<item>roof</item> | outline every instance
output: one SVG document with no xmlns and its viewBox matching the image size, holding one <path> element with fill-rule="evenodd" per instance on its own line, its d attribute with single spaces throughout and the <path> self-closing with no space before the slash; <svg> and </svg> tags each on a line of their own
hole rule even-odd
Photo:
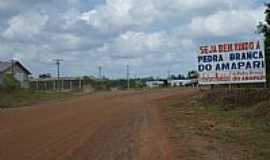
<svg viewBox="0 0 270 160">
<path fill-rule="evenodd" d="M 0 62 L 0 72 L 4 72 L 5 71 L 9 68 L 11 67 L 11 63 L 7 62 Z"/>
<path fill-rule="evenodd" d="M 27 74 L 31 74 L 31 72 L 23 66 L 20 62 L 16 61 L 12 62 L 1 62 L 0 60 L 0 73 L 3 72 L 4 72 L 11 68 L 12 67 L 12 63 L 15 63 L 13 64 L 17 65 L 23 69 Z"/>
</svg>

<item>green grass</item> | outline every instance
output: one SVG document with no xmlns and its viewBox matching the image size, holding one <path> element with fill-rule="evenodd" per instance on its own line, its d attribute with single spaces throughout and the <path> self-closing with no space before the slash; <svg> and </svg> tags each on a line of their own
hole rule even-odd
<svg viewBox="0 0 270 160">
<path fill-rule="evenodd" d="M 266 160 L 270 159 L 270 121 L 269 117 L 270 113 L 270 104 L 269 97 L 264 97 L 264 90 L 256 91 L 248 91 L 242 90 L 232 93 L 225 91 L 224 92 L 220 91 L 211 93 L 212 91 L 205 93 L 198 93 L 193 97 L 187 98 L 172 99 L 165 102 L 163 106 L 166 108 L 168 115 L 168 119 L 171 130 L 171 138 L 173 141 L 177 141 L 181 144 L 182 139 L 193 139 L 195 136 L 201 144 L 196 144 L 191 142 L 185 145 L 186 152 L 188 156 L 192 157 L 194 152 L 198 152 L 198 154 L 204 154 L 210 157 L 214 154 L 222 155 L 224 152 L 238 160 Z M 207 147 L 213 148 L 209 151 L 203 150 L 206 147 L 202 144 L 207 144 Z M 212 153 L 211 150 L 215 150 L 216 151 Z M 265 95 L 270 95 L 267 92 Z M 196 158 L 201 159 L 201 156 Z M 243 99 L 238 101 L 237 99 Z"/>
<path fill-rule="evenodd" d="M 216 133 L 218 139 L 223 143 L 232 143 L 239 144 L 243 146 L 247 147 L 254 151 L 254 157 L 259 160 L 263 160 L 270 159 L 270 126 L 269 122 L 266 122 L 262 120 L 258 120 L 255 118 L 250 118 L 245 115 L 250 112 L 246 111 L 248 110 L 242 108 L 234 110 L 228 111 L 220 110 L 218 106 L 208 106 L 206 112 L 210 113 L 212 116 L 216 118 L 218 124 L 222 126 L 226 126 L 229 128 L 221 127 L 217 127 Z"/>
<path fill-rule="evenodd" d="M 207 99 L 202 99 L 197 102 L 197 106 L 193 106 L 194 110 L 198 110 L 198 108 L 204 108 L 200 112 L 203 114 L 208 114 L 216 120 L 216 122 L 221 127 L 217 127 L 215 131 L 216 138 L 223 143 L 231 143 L 238 144 L 245 147 L 250 149 L 253 153 L 253 155 L 256 160 L 266 160 L 270 159 L 270 128 L 269 113 L 270 104 L 269 97 L 258 96 L 258 94 L 265 94 L 263 90 L 260 91 L 248 91 L 248 96 L 242 89 L 242 94 L 238 94 L 237 99 L 245 99 L 241 101 L 232 101 L 229 93 L 223 93 L 226 99 L 219 102 L 204 104 L 200 103 L 199 101 L 207 101 Z M 253 96 L 255 93 L 257 96 Z M 270 93 L 265 93 L 267 95 Z"/>
<path fill-rule="evenodd" d="M 30 105 L 37 103 L 50 101 L 53 100 L 59 100 L 71 95 L 71 93 L 50 92 L 38 92 L 25 90 L 7 91 L 1 90 L 0 93 L 0 108 L 9 108 L 20 107 Z"/>
</svg>

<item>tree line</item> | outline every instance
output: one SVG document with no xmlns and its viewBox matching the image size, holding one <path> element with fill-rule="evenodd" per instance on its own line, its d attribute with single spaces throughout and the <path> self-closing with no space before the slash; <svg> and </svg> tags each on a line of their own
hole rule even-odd
<svg viewBox="0 0 270 160">
<path fill-rule="evenodd" d="M 261 34 L 265 37 L 264 41 L 265 45 L 265 54 L 266 68 L 266 72 L 267 86 L 270 87 L 270 3 L 266 3 L 265 6 L 266 6 L 265 15 L 265 21 L 263 22 L 259 22 L 258 26 L 257 27 L 257 33 Z"/>
</svg>

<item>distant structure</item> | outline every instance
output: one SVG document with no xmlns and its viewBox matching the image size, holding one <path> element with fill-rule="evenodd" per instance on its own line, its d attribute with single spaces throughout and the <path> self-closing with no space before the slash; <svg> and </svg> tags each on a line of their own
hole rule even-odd
<svg viewBox="0 0 270 160">
<path fill-rule="evenodd" d="M 55 77 L 43 78 L 31 79 L 30 81 L 30 85 L 31 89 L 41 91 L 57 91 L 61 90 L 62 91 L 66 91 L 81 90 L 87 92 L 89 91 L 90 92 L 92 91 L 92 87 L 91 82 L 97 79 L 93 76 L 85 76 L 83 77 L 59 77 L 61 78 Z"/>
<path fill-rule="evenodd" d="M 166 84 L 165 83 L 164 81 L 160 81 L 156 80 L 157 81 L 153 80 L 155 81 L 148 81 L 146 82 L 146 86 L 149 88 L 157 88 L 162 87 Z"/>
<path fill-rule="evenodd" d="M 24 66 L 18 61 L 11 60 L 13 61 L 1 62 L 0 60 L 0 85 L 4 85 L 4 78 L 5 74 L 10 74 L 14 75 L 14 78 L 19 82 L 21 87 L 24 88 L 28 88 L 29 86 L 29 75 L 31 75 L 31 72 Z"/>
<path fill-rule="evenodd" d="M 51 78 L 52 77 L 50 73 L 46 73 L 44 74 L 40 74 L 39 77 L 41 79 Z"/>
<path fill-rule="evenodd" d="M 168 83 L 170 87 L 174 87 L 189 86 L 196 85 L 197 84 L 197 80 L 195 79 L 188 79 L 184 80 L 168 80 Z"/>
</svg>

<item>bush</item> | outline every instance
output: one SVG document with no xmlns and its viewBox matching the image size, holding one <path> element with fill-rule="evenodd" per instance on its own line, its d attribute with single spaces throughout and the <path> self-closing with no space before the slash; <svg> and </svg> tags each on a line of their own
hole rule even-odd
<svg viewBox="0 0 270 160">
<path fill-rule="evenodd" d="M 12 74 L 8 73 L 4 75 L 4 80 L 3 78 L 4 85 L 4 89 L 8 90 L 9 91 L 13 91 L 20 88 L 20 83 L 15 78 Z"/>
<path fill-rule="evenodd" d="M 232 90 L 216 89 L 217 90 L 206 91 L 202 93 L 198 100 L 205 105 L 216 105 L 221 107 L 225 110 L 232 110 L 239 107 L 244 108 L 248 108 L 253 106 L 261 102 L 269 99 L 270 95 L 270 91 L 266 89 L 236 89 Z"/>
<path fill-rule="evenodd" d="M 248 111 L 245 115 L 247 117 L 251 119 L 251 118 L 253 119 L 264 120 L 264 121 L 269 123 L 270 126 L 270 100 L 265 100 L 267 101 L 263 101 L 255 105 L 249 110 Z"/>
</svg>

